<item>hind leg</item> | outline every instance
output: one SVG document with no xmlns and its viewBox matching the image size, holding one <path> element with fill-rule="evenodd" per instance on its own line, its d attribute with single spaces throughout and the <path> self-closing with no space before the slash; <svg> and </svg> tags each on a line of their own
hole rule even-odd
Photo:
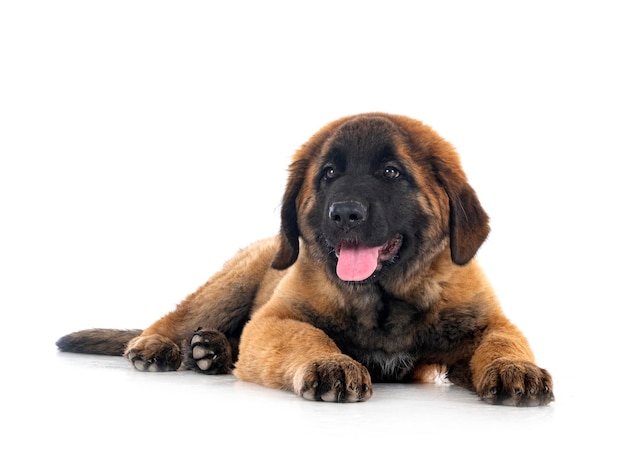
<svg viewBox="0 0 626 455">
<path fill-rule="evenodd" d="M 125 351 L 124 356 L 128 359 L 135 369 L 142 371 L 156 372 L 177 370 L 181 364 L 182 359 L 182 355 L 180 347 L 168 338 L 157 334 L 143 335 L 135 338 L 130 341 Z"/>
<path fill-rule="evenodd" d="M 130 341 L 124 355 L 136 370 L 147 372 L 159 372 L 176 370 L 181 367 L 206 374 L 225 374 L 231 372 L 233 363 L 233 350 L 230 343 L 224 334 L 216 330 L 204 330 L 200 327 L 189 337 L 180 346 L 167 337 L 159 334 L 151 334 L 138 336 Z"/>
<path fill-rule="evenodd" d="M 186 342 L 182 348 L 165 336 L 156 334 L 139 336 L 130 341 L 124 355 L 136 370 L 144 372 L 160 372 L 178 370 L 182 365 L 185 369 L 189 369 L 206 374 L 226 374 L 231 372 L 233 363 L 232 349 L 229 342 L 223 333 L 213 330 L 203 330 L 199 327 Z"/>
<path fill-rule="evenodd" d="M 233 354 L 231 346 L 225 335 L 221 332 L 214 330 L 205 330 L 198 328 L 193 334 L 186 344 L 184 351 L 184 363 L 186 368 L 191 369 L 204 374 L 226 374 L 231 372 L 233 364 Z"/>
<path fill-rule="evenodd" d="M 228 340 L 237 343 L 243 328 L 255 306 L 262 305 L 272 292 L 282 273 L 272 270 L 270 265 L 275 253 L 276 239 L 267 239 L 255 243 L 241 251 L 225 264 L 223 268 L 184 300 L 172 311 L 154 323 L 128 344 L 125 355 L 138 371 L 169 371 L 184 367 L 208 374 L 228 373 L 237 354 Z M 202 330 L 197 327 L 211 328 L 211 330 Z"/>
</svg>

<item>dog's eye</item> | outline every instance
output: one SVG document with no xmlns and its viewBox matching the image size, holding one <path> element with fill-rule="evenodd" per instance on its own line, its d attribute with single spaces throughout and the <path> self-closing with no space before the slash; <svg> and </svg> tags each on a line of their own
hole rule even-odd
<svg viewBox="0 0 626 455">
<path fill-rule="evenodd" d="M 384 170 L 384 176 L 389 179 L 394 179 L 399 178 L 401 174 L 399 170 L 396 168 L 392 166 L 387 166 Z"/>
<path fill-rule="evenodd" d="M 336 171 L 334 167 L 330 166 L 329 166 L 325 168 L 323 174 L 324 178 L 327 180 L 334 179 L 332 178 L 336 177 Z"/>
</svg>

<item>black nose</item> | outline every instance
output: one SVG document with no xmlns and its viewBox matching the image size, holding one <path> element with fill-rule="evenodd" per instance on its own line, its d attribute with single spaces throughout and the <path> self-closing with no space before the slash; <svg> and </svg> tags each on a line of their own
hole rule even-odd
<svg viewBox="0 0 626 455">
<path fill-rule="evenodd" d="M 357 201 L 344 201 L 331 204 L 328 215 L 331 221 L 335 223 L 338 227 L 345 228 L 350 228 L 358 225 L 367 219 L 367 207 L 363 204 Z"/>
</svg>

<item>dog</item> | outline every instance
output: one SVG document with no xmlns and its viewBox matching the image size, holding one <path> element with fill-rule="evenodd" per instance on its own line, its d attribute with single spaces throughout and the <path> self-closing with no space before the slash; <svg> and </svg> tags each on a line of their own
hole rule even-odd
<svg viewBox="0 0 626 455">
<path fill-rule="evenodd" d="M 489 218 L 466 177 L 455 149 L 429 126 L 405 116 L 382 113 L 367 113 L 341 118 L 326 125 L 294 153 L 282 202 L 280 229 L 276 237 L 261 240 L 238 252 L 224 267 L 174 309 L 145 330 L 88 329 L 69 334 L 56 341 L 60 351 L 125 356 L 139 372 L 190 369 L 207 374 L 233 373 L 239 379 L 293 392 L 307 400 L 335 402 L 361 402 L 370 399 L 376 382 L 424 382 L 441 373 L 451 382 L 472 391 L 486 403 L 516 406 L 545 406 L 554 400 L 552 377 L 546 370 L 537 366 L 524 333 L 508 320 L 474 256 L 489 234 Z"/>
</svg>

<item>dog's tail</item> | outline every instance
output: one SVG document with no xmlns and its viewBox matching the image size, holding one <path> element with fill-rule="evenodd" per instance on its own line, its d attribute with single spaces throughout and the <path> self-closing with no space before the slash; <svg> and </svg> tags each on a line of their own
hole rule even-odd
<svg viewBox="0 0 626 455">
<path fill-rule="evenodd" d="M 122 356 L 129 341 L 141 334 L 144 330 L 134 329 L 130 330 L 106 329 L 88 329 L 71 333 L 62 337 L 57 340 L 56 344 L 59 350 L 63 352 L 67 352 L 87 354 L 96 354 L 114 356 Z"/>
</svg>

